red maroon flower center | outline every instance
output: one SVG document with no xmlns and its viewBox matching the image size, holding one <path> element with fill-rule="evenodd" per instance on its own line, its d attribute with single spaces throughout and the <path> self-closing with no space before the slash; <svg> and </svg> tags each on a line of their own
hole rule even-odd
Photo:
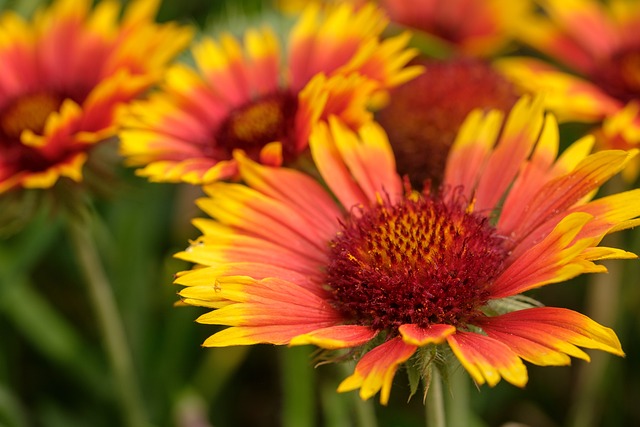
<svg viewBox="0 0 640 427">
<path fill-rule="evenodd" d="M 499 272 L 506 254 L 501 238 L 485 217 L 466 212 L 462 206 L 450 204 L 426 194 L 419 198 L 411 197 L 396 205 L 380 204 L 348 219 L 331 244 L 330 261 L 327 272 L 327 282 L 334 306 L 354 323 L 370 326 L 378 330 L 394 330 L 403 324 L 416 324 L 423 327 L 433 324 L 458 324 L 477 314 L 480 306 L 486 303 L 489 296 L 488 285 Z"/>
<path fill-rule="evenodd" d="M 266 144 L 277 141 L 283 143 L 283 154 L 286 159 L 290 159 L 295 154 L 294 139 L 293 141 L 295 118 L 298 103 L 297 98 L 294 94 L 287 92 L 278 92 L 263 97 L 242 106 L 232 111 L 220 127 L 216 135 L 217 149 L 221 150 L 222 158 L 229 158 L 234 149 L 242 149 L 252 158 L 257 159 L 261 150 Z"/>
<path fill-rule="evenodd" d="M 509 110 L 518 98 L 514 86 L 486 62 L 469 58 L 456 58 L 448 60 L 422 60 L 417 62 L 425 66 L 425 72 L 392 92 L 388 106 L 377 114 L 377 118 L 387 133 L 395 155 L 398 169 L 401 175 L 408 175 L 414 188 L 420 188 L 426 180 L 430 180 L 436 187 L 440 183 L 449 150 L 454 141 L 460 126 L 469 113 L 475 108 Z"/>
<path fill-rule="evenodd" d="M 595 71 L 593 79 L 608 93 L 612 96 L 624 102 L 628 102 L 635 99 L 640 99 L 640 47 L 620 51 L 608 61 L 603 61 L 599 68 Z"/>
<path fill-rule="evenodd" d="M 57 111 L 61 103 L 61 99 L 57 96 L 43 91 L 19 97 L 5 107 L 0 113 L 0 129 L 7 138 L 19 139 L 23 130 L 30 130 L 36 133 L 42 133 L 47 119 L 51 113 Z"/>
</svg>

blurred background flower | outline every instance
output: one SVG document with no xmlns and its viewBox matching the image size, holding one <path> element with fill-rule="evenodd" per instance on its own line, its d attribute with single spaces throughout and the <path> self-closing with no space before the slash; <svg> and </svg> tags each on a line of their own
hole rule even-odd
<svg viewBox="0 0 640 427">
<path fill-rule="evenodd" d="M 62 0 L 39 12 L 32 22 L 27 22 L 15 12 L 5 11 L 0 18 L 1 43 L 0 56 L 3 65 L 0 74 L 0 194 L 25 188 L 52 188 L 62 176 L 78 183 L 83 180 L 83 167 L 88 164 L 103 172 L 113 168 L 113 164 L 97 167 L 110 157 L 88 163 L 88 158 L 95 145 L 115 136 L 117 110 L 143 93 L 161 78 L 163 69 L 190 41 L 191 29 L 173 24 L 157 25 L 155 17 L 159 3 L 154 1 L 133 2 L 119 21 L 120 5 L 113 2 L 102 3 L 94 9 L 89 1 L 68 1 Z M 17 206 L 14 215 L 25 216 Z M 66 188 L 57 195 L 64 199 Z M 139 48 L 147 53 L 142 56 L 137 54 Z"/>
<path fill-rule="evenodd" d="M 155 2 L 139 1 L 127 9 L 121 25 L 117 21 L 119 10 L 117 3 L 102 3 L 93 11 L 89 2 L 62 0 L 41 12 L 32 25 L 10 11 L 5 12 L 0 23 L 3 41 L 0 53 L 2 57 L 0 114 L 0 191 L 6 191 L 14 187 L 45 188 L 53 186 L 61 175 L 76 181 L 82 180 L 82 165 L 86 162 L 88 150 L 96 143 L 115 135 L 115 113 L 117 108 L 144 92 L 162 75 L 162 68 L 189 42 L 191 31 L 171 25 L 158 25 L 154 22 L 157 6 Z M 145 55 L 137 55 L 139 49 L 145 51 Z"/>
<path fill-rule="evenodd" d="M 283 59 L 277 35 L 268 27 L 246 30 L 243 46 L 231 34 L 223 34 L 218 41 L 205 37 L 192 50 L 198 72 L 179 63 L 170 70 L 161 92 L 155 93 L 150 100 L 136 104 L 123 119 L 125 130 L 121 133 L 123 154 L 130 165 L 145 166 L 138 173 L 155 181 L 184 182 L 202 185 L 237 175 L 237 166 L 232 154 L 234 150 L 242 150 L 252 158 L 266 164 L 292 163 L 306 150 L 309 137 L 315 123 L 332 115 L 341 117 L 356 129 L 371 119 L 367 108 L 373 104 L 374 96 L 415 76 L 420 71 L 419 67 L 403 68 L 416 51 L 404 49 L 409 37 L 405 35 L 382 41 L 378 37 L 387 24 L 384 15 L 371 5 L 356 10 L 346 3 L 323 11 L 313 3 L 306 7 L 286 38 L 286 54 Z"/>
<path fill-rule="evenodd" d="M 566 1 L 542 0 L 538 2 L 542 9 L 541 13 L 532 13 L 522 19 L 517 28 L 517 35 L 521 40 L 544 54 L 547 61 L 529 57 L 509 58 L 499 62 L 501 69 L 529 90 L 546 92 L 548 106 L 563 120 L 581 121 L 598 124 L 599 128 L 596 132 L 603 147 L 626 148 L 637 145 L 640 140 L 640 38 L 637 29 L 640 24 L 640 2 L 624 0 L 574 0 Z M 628 179 L 636 179 L 640 167 L 640 163 L 637 159 L 625 173 Z"/>
</svg>

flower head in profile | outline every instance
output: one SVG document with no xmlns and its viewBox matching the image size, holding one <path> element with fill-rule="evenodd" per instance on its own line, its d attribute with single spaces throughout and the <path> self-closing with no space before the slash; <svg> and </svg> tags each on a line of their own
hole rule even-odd
<svg viewBox="0 0 640 427">
<path fill-rule="evenodd" d="M 7 11 L 0 16 L 0 169 L 0 193 L 16 188 L 49 188 L 63 176 L 79 182 L 83 176 L 82 169 L 94 144 L 115 135 L 115 110 L 139 95 L 159 79 L 163 68 L 191 39 L 191 30 L 169 23 L 160 25 L 153 22 L 159 2 L 139 0 L 131 2 L 119 23 L 120 6 L 114 1 L 103 1 L 92 8 L 89 0 L 57 0 L 49 8 L 39 11 L 30 24 L 14 13 Z"/>
<path fill-rule="evenodd" d="M 532 15 L 522 20 L 518 33 L 522 40 L 561 64 L 573 73 L 568 73 L 540 60 L 529 58 L 508 58 L 499 62 L 499 67 L 528 90 L 545 92 L 548 107 L 562 120 L 600 123 L 598 138 L 605 148 L 629 148 L 640 142 L 640 39 L 637 32 L 640 21 L 640 3 L 631 1 L 559 0 L 541 0 L 540 3 L 545 13 Z M 636 162 L 625 172 L 629 176 L 636 176 L 640 163 Z"/>
<path fill-rule="evenodd" d="M 206 188 L 210 197 L 199 200 L 199 206 L 213 218 L 194 220 L 203 235 L 177 257 L 199 264 L 199 268 L 178 274 L 177 283 L 186 286 L 179 294 L 186 303 L 214 309 L 198 318 L 200 323 L 230 326 L 207 338 L 205 346 L 226 346 L 265 343 L 285 345 L 313 344 L 327 350 L 349 351 L 358 360 L 354 373 L 340 384 L 338 391 L 359 390 L 365 400 L 381 391 L 381 402 L 388 403 L 393 376 L 400 365 L 422 372 L 452 352 L 476 383 L 494 385 L 502 379 L 521 387 L 529 380 L 523 360 L 539 365 L 568 365 L 571 357 L 590 360 L 580 346 L 623 355 L 616 333 L 575 311 L 526 303 L 523 292 L 580 275 L 606 271 L 595 260 L 636 257 L 620 249 L 597 246 L 605 234 L 636 225 L 640 211 L 639 189 L 593 200 L 597 187 L 624 168 L 636 152 L 604 151 L 590 155 L 591 138 L 580 139 L 556 159 L 558 147 L 557 125 L 552 116 L 543 116 L 541 100 L 522 99 L 516 104 L 503 127 L 500 112 L 471 113 L 450 152 L 440 191 L 412 191 L 396 172 L 391 149 L 382 129 L 372 121 L 355 133 L 336 119 L 320 124 L 310 143 L 312 155 L 328 190 L 307 175 L 291 169 L 263 166 L 238 153 L 239 173 L 246 184 L 216 183 Z"/>
<path fill-rule="evenodd" d="M 288 36 L 285 61 L 275 34 L 268 28 L 247 30 L 242 43 L 229 34 L 223 34 L 218 41 L 205 37 L 192 51 L 198 70 L 179 63 L 171 69 L 162 89 L 149 99 L 134 106 L 124 122 L 126 128 L 121 134 L 121 150 L 130 165 L 145 166 L 137 172 L 153 180 L 205 184 L 237 175 L 237 163 L 233 156 L 234 150 L 241 150 L 251 158 L 264 164 L 277 165 L 294 161 L 308 146 L 308 140 L 314 123 L 335 114 L 355 130 L 371 118 L 367 108 L 384 94 L 387 89 L 411 78 L 422 70 L 417 67 L 403 68 L 416 52 L 405 48 L 409 35 L 405 34 L 383 41 L 378 37 L 387 24 L 382 12 L 370 5 L 355 9 L 347 3 L 324 9 L 312 3 L 304 11 Z"/>
</svg>

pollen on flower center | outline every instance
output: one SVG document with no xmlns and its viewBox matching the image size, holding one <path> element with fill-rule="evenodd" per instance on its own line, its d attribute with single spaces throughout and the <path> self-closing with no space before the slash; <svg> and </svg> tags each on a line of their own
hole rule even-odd
<svg viewBox="0 0 640 427">
<path fill-rule="evenodd" d="M 7 106 L 0 114 L 0 129 L 7 137 L 18 139 L 23 131 L 28 129 L 36 133 L 42 133 L 47 119 L 52 112 L 57 111 L 60 105 L 61 101 L 59 97 L 49 93 L 39 92 L 19 97 Z"/>
<path fill-rule="evenodd" d="M 279 141 L 283 143 L 283 152 L 286 156 L 293 153 L 293 148 L 287 145 L 293 128 L 295 115 L 297 108 L 297 97 L 291 93 L 279 92 L 261 98 L 238 108 L 231 113 L 218 130 L 217 139 L 219 147 L 224 151 L 226 156 L 230 156 L 234 149 L 241 149 L 253 157 L 257 156 L 261 148 L 270 142 Z"/>
<path fill-rule="evenodd" d="M 327 271 L 327 282 L 334 306 L 355 323 L 370 326 L 375 329 L 396 330 L 401 324 L 416 324 L 422 327 L 438 323 L 455 325 L 475 315 L 488 298 L 487 285 L 499 272 L 506 253 L 502 239 L 484 217 L 465 211 L 463 207 L 455 203 L 447 203 L 426 193 L 419 197 L 407 197 L 399 204 L 382 203 L 349 218 L 331 244 L 330 261 Z"/>
</svg>

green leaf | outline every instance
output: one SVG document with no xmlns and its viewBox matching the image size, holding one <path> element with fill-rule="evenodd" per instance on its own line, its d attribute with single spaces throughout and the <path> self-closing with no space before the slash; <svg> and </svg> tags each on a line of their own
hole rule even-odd
<svg viewBox="0 0 640 427">
<path fill-rule="evenodd" d="M 7 427 L 26 427 L 27 425 L 25 410 L 17 399 L 4 385 L 0 384 L 0 425 Z"/>
<path fill-rule="evenodd" d="M 406 368 L 410 389 L 410 394 L 408 400 L 410 400 L 416 393 L 420 384 L 422 376 L 422 369 L 418 363 L 407 363 Z"/>
</svg>

